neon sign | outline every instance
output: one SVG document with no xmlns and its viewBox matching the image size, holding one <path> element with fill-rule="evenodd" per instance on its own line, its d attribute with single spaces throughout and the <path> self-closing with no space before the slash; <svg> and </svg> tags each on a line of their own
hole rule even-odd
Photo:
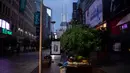
<svg viewBox="0 0 130 73">
<path fill-rule="evenodd" d="M 2 29 L 2 33 L 5 34 L 12 35 L 12 32 L 3 28 Z"/>
<path fill-rule="evenodd" d="M 10 24 L 4 20 L 0 19 L 0 27 L 2 31 L 0 32 L 4 34 L 12 35 L 12 32 L 10 30 Z"/>
</svg>

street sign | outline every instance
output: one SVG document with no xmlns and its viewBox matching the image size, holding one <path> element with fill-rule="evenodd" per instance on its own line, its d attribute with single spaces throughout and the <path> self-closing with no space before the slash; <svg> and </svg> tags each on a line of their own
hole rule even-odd
<svg viewBox="0 0 130 73">
<path fill-rule="evenodd" d="M 40 12 L 38 11 L 34 13 L 34 25 L 36 25 L 36 26 L 40 24 Z"/>
</svg>

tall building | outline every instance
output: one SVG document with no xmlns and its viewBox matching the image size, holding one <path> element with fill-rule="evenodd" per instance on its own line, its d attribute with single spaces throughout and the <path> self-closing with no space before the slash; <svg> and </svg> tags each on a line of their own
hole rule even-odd
<svg viewBox="0 0 130 73">
<path fill-rule="evenodd" d="M 64 32 L 65 31 L 61 28 L 58 30 L 56 30 L 57 38 L 60 38 Z"/>
<path fill-rule="evenodd" d="M 27 39 L 31 41 L 35 40 L 35 32 L 36 30 L 34 24 L 34 18 L 33 16 L 35 8 L 34 9 L 35 3 L 34 5 L 35 0 L 0 0 L 0 27 L 2 31 L 0 33 L 1 33 L 0 38 L 1 36 L 0 43 L 5 45 L 0 45 L 1 49 L 8 50 L 3 48 L 7 48 L 10 43 L 14 48 L 15 48 L 18 42 L 21 43 L 22 43 L 25 38 L 29 38 Z"/>
<path fill-rule="evenodd" d="M 42 35 L 42 39 L 43 43 L 42 45 L 47 48 L 48 48 L 49 44 L 50 46 L 50 41 L 49 41 L 52 30 L 52 23 L 51 25 L 52 17 L 52 9 L 48 7 L 43 4 L 43 12 L 42 10 L 43 14 L 42 12 L 43 17 L 42 24 L 43 28 L 42 33 L 43 31 Z M 39 5 L 40 1 L 38 0 L 36 2 L 36 10 L 34 15 L 36 16 L 34 16 L 35 20 L 36 32 L 37 39 L 38 44 L 39 43 L 40 29 L 40 3 Z"/>
<path fill-rule="evenodd" d="M 63 31 L 65 32 L 67 30 L 68 26 L 68 22 L 61 22 L 60 26 Z"/>
<path fill-rule="evenodd" d="M 51 34 L 51 29 L 52 31 L 51 26 L 51 20 L 52 16 L 51 15 L 51 10 L 52 12 L 51 8 L 48 7 L 43 4 L 43 39 L 48 39 L 50 34 Z M 38 14 L 38 19 L 36 16 L 35 19 L 37 18 L 39 21 L 35 21 L 39 24 L 37 24 L 35 22 L 36 28 L 37 39 L 39 39 L 40 27 L 40 11 L 36 11 L 36 14 Z"/>
<path fill-rule="evenodd" d="M 75 2 L 73 3 L 73 7 L 72 18 L 73 20 L 77 20 L 77 2 Z"/>
<path fill-rule="evenodd" d="M 48 39 L 49 39 L 49 35 L 51 34 L 52 30 L 52 23 L 51 25 L 52 17 L 52 9 L 46 6 L 46 19 L 45 23 L 46 21 L 45 28 L 45 38 Z"/>
</svg>

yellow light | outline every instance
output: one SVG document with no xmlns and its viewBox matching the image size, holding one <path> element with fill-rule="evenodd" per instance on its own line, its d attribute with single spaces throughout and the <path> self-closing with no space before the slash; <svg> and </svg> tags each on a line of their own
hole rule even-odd
<svg viewBox="0 0 130 73">
<path fill-rule="evenodd" d="M 130 49 L 128 49 L 129 51 L 130 53 Z"/>
<path fill-rule="evenodd" d="M 103 27 L 106 27 L 106 23 L 105 24 L 104 22 Z"/>
</svg>

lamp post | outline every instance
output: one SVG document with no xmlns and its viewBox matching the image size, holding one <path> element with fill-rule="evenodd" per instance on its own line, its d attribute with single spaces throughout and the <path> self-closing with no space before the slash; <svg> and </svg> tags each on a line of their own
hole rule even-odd
<svg viewBox="0 0 130 73">
<path fill-rule="evenodd" d="M 51 21 L 51 22 L 53 25 L 52 29 L 53 29 L 52 31 L 51 29 L 51 37 L 52 35 L 53 36 L 52 34 L 54 30 L 54 26 L 54 23 L 55 25 L 56 21 Z M 52 37 L 51 38 L 51 42 L 52 41 Z"/>
<path fill-rule="evenodd" d="M 51 45 L 53 38 L 53 32 L 54 30 L 51 30 L 50 37 L 49 35 L 50 39 L 50 51 L 51 49 Z M 55 21 L 51 21 L 51 22 L 53 26 L 51 29 L 53 28 L 54 29 L 54 24 L 57 22 Z M 51 50 L 50 53 L 51 55 Z"/>
<path fill-rule="evenodd" d="M 42 16 L 43 10 L 43 0 L 41 0 L 40 7 L 40 37 L 39 41 L 40 39 L 39 44 L 39 73 L 42 73 L 42 33 L 43 27 L 42 23 L 43 19 L 42 21 L 43 15 Z"/>
<path fill-rule="evenodd" d="M 55 21 L 51 21 L 52 25 L 53 23 L 53 28 L 52 26 L 53 30 L 51 30 L 51 32 L 54 31 L 54 24 L 57 22 Z"/>
</svg>

